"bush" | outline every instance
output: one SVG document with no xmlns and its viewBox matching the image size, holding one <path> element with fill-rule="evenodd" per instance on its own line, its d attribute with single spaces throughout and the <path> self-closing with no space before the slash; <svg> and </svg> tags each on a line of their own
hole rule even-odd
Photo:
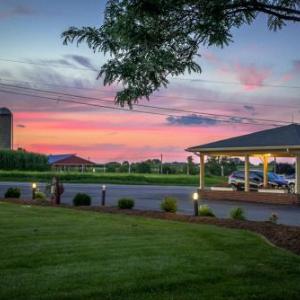
<svg viewBox="0 0 300 300">
<path fill-rule="evenodd" d="M 21 194 L 21 190 L 18 188 L 14 188 L 10 187 L 12 188 L 8 188 L 5 194 L 5 198 L 20 198 Z"/>
<path fill-rule="evenodd" d="M 39 191 L 35 193 L 35 198 L 36 200 L 45 201 L 47 198 L 45 194 L 45 193 Z"/>
<path fill-rule="evenodd" d="M 134 207 L 135 203 L 133 199 L 129 198 L 122 198 L 118 200 L 118 207 L 121 209 L 132 209 Z"/>
<path fill-rule="evenodd" d="M 73 199 L 73 202 L 74 206 L 87 206 L 91 205 L 91 198 L 88 194 L 82 193 L 77 193 Z"/>
<path fill-rule="evenodd" d="M 208 205 L 200 205 L 199 208 L 199 215 L 202 216 L 215 217 L 215 215 L 212 210 Z"/>
<path fill-rule="evenodd" d="M 276 224 L 277 224 L 277 222 L 279 218 L 277 213 L 272 213 L 270 217 L 269 218 L 269 222 Z"/>
<path fill-rule="evenodd" d="M 245 216 L 244 210 L 240 207 L 236 207 L 238 208 L 232 208 L 230 212 L 230 216 L 232 219 L 239 220 L 244 220 L 246 219 Z"/>
<path fill-rule="evenodd" d="M 161 204 L 161 209 L 165 211 L 166 212 L 170 212 L 175 213 L 177 210 L 177 199 L 173 197 L 168 196 L 166 197 L 165 197 Z"/>
</svg>

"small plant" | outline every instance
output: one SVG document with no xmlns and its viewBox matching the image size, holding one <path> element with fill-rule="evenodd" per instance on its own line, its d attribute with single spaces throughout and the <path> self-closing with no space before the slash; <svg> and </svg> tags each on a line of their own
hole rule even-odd
<svg viewBox="0 0 300 300">
<path fill-rule="evenodd" d="M 46 193 L 40 192 L 42 191 L 37 191 L 35 194 L 35 200 L 41 201 L 42 202 L 47 200 L 47 198 L 45 194 Z"/>
<path fill-rule="evenodd" d="M 199 208 L 199 215 L 202 216 L 215 217 L 215 215 L 212 210 L 208 205 L 200 205 Z"/>
<path fill-rule="evenodd" d="M 244 220 L 246 219 L 244 211 L 241 207 L 235 207 L 237 208 L 232 208 L 230 212 L 230 216 L 232 219 L 239 220 Z"/>
<path fill-rule="evenodd" d="M 19 188 L 15 188 L 11 187 L 9 188 L 8 188 L 5 194 L 5 198 L 20 198 L 21 194 L 21 190 Z"/>
<path fill-rule="evenodd" d="M 74 206 L 87 206 L 91 205 L 91 198 L 88 194 L 82 193 L 77 193 L 73 199 L 73 202 Z"/>
<path fill-rule="evenodd" d="M 118 207 L 121 209 L 132 209 L 134 207 L 135 203 L 133 199 L 129 198 L 122 198 L 118 200 Z"/>
<path fill-rule="evenodd" d="M 272 213 L 270 217 L 269 218 L 269 222 L 276 224 L 277 224 L 279 218 L 277 213 Z"/>
<path fill-rule="evenodd" d="M 173 197 L 168 196 L 166 197 L 165 197 L 161 203 L 161 209 L 165 211 L 166 212 L 170 212 L 175 213 L 177 210 L 177 199 Z"/>
</svg>

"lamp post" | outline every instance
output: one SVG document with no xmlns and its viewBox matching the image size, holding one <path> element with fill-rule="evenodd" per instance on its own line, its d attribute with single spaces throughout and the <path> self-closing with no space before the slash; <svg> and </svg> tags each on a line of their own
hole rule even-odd
<svg viewBox="0 0 300 300">
<path fill-rule="evenodd" d="M 194 192 L 193 194 L 194 210 L 194 215 L 197 216 L 198 216 L 198 204 L 199 196 L 198 192 Z"/>
<path fill-rule="evenodd" d="M 32 198 L 34 201 L 35 197 L 37 188 L 37 184 L 36 183 L 32 183 Z"/>
<path fill-rule="evenodd" d="M 106 186 L 104 185 L 102 185 L 102 204 L 101 202 L 102 206 L 105 206 L 105 202 L 106 198 L 105 200 L 106 196 Z"/>
</svg>

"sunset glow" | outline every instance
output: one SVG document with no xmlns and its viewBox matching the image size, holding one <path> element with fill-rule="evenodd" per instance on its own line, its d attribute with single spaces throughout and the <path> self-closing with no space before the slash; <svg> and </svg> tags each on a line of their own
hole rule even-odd
<svg viewBox="0 0 300 300">
<path fill-rule="evenodd" d="M 267 128 L 271 125 L 241 124 L 244 118 L 259 118 L 286 121 L 300 121 L 299 89 L 283 87 L 299 85 L 300 75 L 300 45 L 298 39 L 293 38 L 300 25 L 291 25 L 276 33 L 267 32 L 266 20 L 261 18 L 251 27 L 243 27 L 234 33 L 235 42 L 224 49 L 209 48 L 201 50 L 200 64 L 202 68 L 202 74 L 193 74 L 170 79 L 170 86 L 151 97 L 150 102 L 143 100 L 140 104 L 157 106 L 182 110 L 191 112 L 180 112 L 141 107 L 134 107 L 134 109 L 152 112 L 162 112 L 167 115 L 155 115 L 109 109 L 61 102 L 59 95 L 55 101 L 4 92 L 4 87 L 0 88 L 0 106 L 9 107 L 14 114 L 14 147 L 47 154 L 74 153 L 98 162 L 130 160 L 128 161 L 157 158 L 163 153 L 165 161 L 186 160 L 187 153 L 183 149 L 191 146 Z M 87 97 L 94 97 L 104 101 L 68 97 L 68 99 L 101 105 L 112 105 L 117 87 L 104 87 L 101 80 L 96 80 L 96 71 L 106 59 L 100 52 L 95 54 L 84 46 L 63 47 L 60 37 L 61 32 L 71 25 L 77 26 L 86 25 L 100 26 L 102 20 L 105 1 L 74 1 L 72 10 L 67 9 L 67 1 L 38 1 L 30 0 L 25 5 L 19 1 L 1 1 L 0 28 L 1 40 L 7 40 L 0 47 L 0 83 L 8 85 L 18 85 Z M 206 114 L 215 114 L 232 116 L 233 123 L 225 123 L 208 116 L 191 118 L 194 111 Z M 23 10 L 15 10 L 17 6 L 22 4 Z M 167 114 L 174 116 L 168 118 Z"/>
</svg>

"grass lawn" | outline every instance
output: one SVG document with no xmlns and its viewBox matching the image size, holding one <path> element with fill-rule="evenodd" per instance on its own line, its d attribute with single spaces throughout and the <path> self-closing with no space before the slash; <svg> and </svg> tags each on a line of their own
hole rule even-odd
<svg viewBox="0 0 300 300">
<path fill-rule="evenodd" d="M 54 175 L 58 175 L 63 182 L 86 183 L 103 183 L 126 184 L 135 184 L 180 185 L 184 185 L 199 186 L 199 176 L 191 175 L 172 175 L 150 174 L 138 174 L 116 173 L 91 173 L 69 172 L 62 173 L 48 172 L 19 171 L 0 171 L 0 181 L 28 181 L 49 182 Z M 206 176 L 206 185 L 209 186 L 221 184 L 227 182 L 227 178 L 219 176 Z"/>
<path fill-rule="evenodd" d="M 181 299 L 217 299 L 236 300 L 252 299 L 265 300 L 300 299 L 300 257 L 270 245 L 261 238 L 246 231 L 226 229 L 205 225 L 189 224 L 121 215 L 105 214 L 59 208 L 37 207 L 0 203 L 0 299 L 110 299 L 114 300 Z"/>
</svg>

